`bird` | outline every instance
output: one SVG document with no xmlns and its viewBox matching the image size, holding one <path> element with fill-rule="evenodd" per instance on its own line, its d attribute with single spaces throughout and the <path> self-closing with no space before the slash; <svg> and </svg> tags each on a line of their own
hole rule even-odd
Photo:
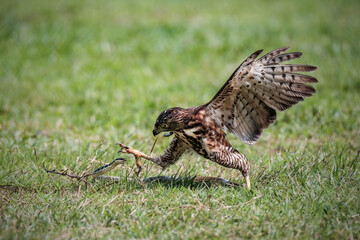
<svg viewBox="0 0 360 240">
<path fill-rule="evenodd" d="M 311 96 L 316 92 L 315 88 L 307 84 L 319 82 L 315 77 L 299 73 L 317 70 L 316 66 L 301 64 L 282 64 L 284 62 L 302 57 L 302 52 L 286 52 L 290 47 L 282 47 L 259 57 L 263 50 L 256 51 L 243 61 L 235 70 L 214 97 L 208 102 L 199 106 L 187 108 L 175 107 L 167 109 L 160 113 L 155 123 L 153 130 L 154 137 L 164 132 L 168 135 L 174 135 L 170 144 L 161 156 L 150 156 L 133 148 L 120 143 L 121 152 L 134 155 L 137 160 L 141 158 L 147 159 L 164 168 L 176 163 L 184 152 L 192 150 L 206 159 L 217 163 L 225 167 L 239 170 L 245 179 L 246 186 L 250 191 L 250 164 L 245 154 L 241 153 L 232 146 L 226 137 L 228 132 L 234 134 L 238 139 L 247 144 L 255 144 L 264 130 L 274 123 L 277 117 L 277 111 L 283 111 Z"/>
</svg>

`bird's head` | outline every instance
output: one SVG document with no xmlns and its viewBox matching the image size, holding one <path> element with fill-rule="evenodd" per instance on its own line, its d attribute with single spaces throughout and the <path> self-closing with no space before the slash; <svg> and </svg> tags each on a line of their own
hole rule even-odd
<svg viewBox="0 0 360 240">
<path fill-rule="evenodd" d="M 162 132 L 171 132 L 179 130 L 184 128 L 187 121 L 188 115 L 186 109 L 183 109 L 178 107 L 174 107 L 166 110 L 161 113 L 158 117 L 155 124 L 153 131 L 153 135 L 155 136 Z"/>
</svg>

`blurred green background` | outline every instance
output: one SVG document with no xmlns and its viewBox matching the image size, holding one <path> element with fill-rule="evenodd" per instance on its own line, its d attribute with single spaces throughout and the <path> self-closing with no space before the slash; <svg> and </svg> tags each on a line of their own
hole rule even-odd
<svg viewBox="0 0 360 240">
<path fill-rule="evenodd" d="M 358 153 L 360 149 L 360 59 L 360 1 L 352 1 L 204 1 L 14 1 L 2 0 L 0 12 L 0 151 L 1 216 L 0 238 L 103 238 L 112 237 L 135 238 L 235 238 L 239 237 L 290 238 L 359 238 L 359 168 Z M 144 190 L 133 176 L 133 161 L 115 173 L 126 180 L 126 184 L 118 184 L 97 192 L 84 189 L 80 197 L 77 183 L 45 174 L 41 168 L 43 161 L 50 167 L 77 172 L 85 171 L 93 159 L 108 163 L 117 156 L 115 142 L 119 141 L 148 152 L 153 142 L 152 128 L 158 114 L 164 109 L 175 106 L 190 107 L 202 104 L 210 100 L 240 63 L 255 50 L 262 49 L 269 51 L 282 46 L 292 46 L 291 50 L 304 52 L 303 57 L 295 62 L 318 66 L 318 70 L 313 75 L 320 81 L 315 86 L 317 94 L 279 115 L 277 123 L 265 131 L 259 142 L 253 146 L 244 145 L 233 136 L 229 136 L 233 145 L 248 156 L 252 164 L 255 193 L 221 188 L 196 188 L 186 187 L 165 189 L 161 186 Z M 242 182 L 241 174 L 192 155 L 165 171 L 165 176 L 179 173 L 220 176 Z M 152 164 L 144 164 L 147 168 L 144 174 L 152 176 L 162 172 Z M 169 143 L 169 139 L 161 139 L 155 148 L 155 154 L 161 153 Z M 116 201 L 109 203 L 105 211 L 102 205 L 115 197 Z M 328 164 L 323 164 L 323 159 L 330 159 Z M 138 211 L 130 216 L 135 206 Z M 34 219 L 35 214 L 43 216 Z M 148 201 L 139 201 L 139 197 Z"/>
</svg>

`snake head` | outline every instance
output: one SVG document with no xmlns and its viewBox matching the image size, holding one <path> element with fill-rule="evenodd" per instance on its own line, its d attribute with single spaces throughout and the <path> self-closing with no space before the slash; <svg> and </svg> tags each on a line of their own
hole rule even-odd
<svg viewBox="0 0 360 240">
<path fill-rule="evenodd" d="M 127 162 L 127 159 L 123 158 L 116 158 L 113 162 L 113 164 L 117 164 L 115 165 L 121 164 L 125 164 L 123 163 Z"/>
</svg>

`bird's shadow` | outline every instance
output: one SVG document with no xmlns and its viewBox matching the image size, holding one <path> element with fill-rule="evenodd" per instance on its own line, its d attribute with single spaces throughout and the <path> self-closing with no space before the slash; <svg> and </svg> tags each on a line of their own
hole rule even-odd
<svg viewBox="0 0 360 240">
<path fill-rule="evenodd" d="M 183 176 L 179 177 L 177 176 L 164 176 L 158 175 L 160 176 L 150 177 L 143 179 L 143 183 L 147 185 L 146 186 L 151 188 L 160 185 L 167 188 L 181 187 L 190 188 L 208 188 L 221 186 L 225 187 L 234 188 L 238 188 L 239 184 L 220 178 L 209 177 L 187 176 Z"/>
</svg>

